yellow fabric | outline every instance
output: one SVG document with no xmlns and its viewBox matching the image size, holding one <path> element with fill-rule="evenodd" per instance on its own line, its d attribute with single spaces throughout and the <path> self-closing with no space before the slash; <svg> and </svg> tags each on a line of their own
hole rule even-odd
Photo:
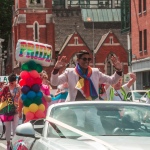
<svg viewBox="0 0 150 150">
<path fill-rule="evenodd" d="M 5 107 L 7 106 L 7 102 L 5 101 L 3 102 L 1 102 L 0 105 L 0 110 L 1 110 Z"/>
<path fill-rule="evenodd" d="M 82 78 L 77 82 L 76 87 L 77 89 L 81 89 L 84 85 L 84 78 Z"/>
<path fill-rule="evenodd" d="M 77 83 L 75 88 L 78 89 L 83 95 L 83 91 L 81 90 L 84 85 L 84 78 L 81 78 Z M 92 100 L 92 97 L 90 96 L 85 99 L 89 100 Z"/>
</svg>

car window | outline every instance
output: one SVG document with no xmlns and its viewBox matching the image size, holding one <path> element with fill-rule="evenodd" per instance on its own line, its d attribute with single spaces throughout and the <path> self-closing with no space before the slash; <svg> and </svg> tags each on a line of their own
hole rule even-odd
<svg viewBox="0 0 150 150">
<path fill-rule="evenodd" d="M 133 95 L 135 100 L 139 100 L 145 93 L 146 92 L 133 92 Z"/>
<path fill-rule="evenodd" d="M 127 97 L 130 97 L 131 96 L 131 92 L 130 91 L 127 95 Z"/>
<path fill-rule="evenodd" d="M 52 109 L 50 116 L 62 122 L 80 130 L 94 136 L 102 136 L 107 135 L 111 136 L 118 135 L 139 136 L 150 136 L 150 106 L 146 106 L 120 105 L 104 105 L 101 104 L 97 105 L 87 105 L 63 106 Z M 76 138 L 80 136 L 76 133 L 68 130 L 59 126 L 55 126 L 50 124 L 49 123 L 48 136 L 53 137 L 55 137 Z"/>
</svg>

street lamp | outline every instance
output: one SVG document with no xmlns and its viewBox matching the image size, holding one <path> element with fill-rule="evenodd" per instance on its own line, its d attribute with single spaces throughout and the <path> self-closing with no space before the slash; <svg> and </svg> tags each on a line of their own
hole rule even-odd
<svg viewBox="0 0 150 150">
<path fill-rule="evenodd" d="M 92 22 L 92 26 L 93 34 L 93 67 L 95 67 L 95 58 L 94 45 L 94 21 L 89 17 L 87 17 L 87 21 L 90 22 Z"/>
</svg>

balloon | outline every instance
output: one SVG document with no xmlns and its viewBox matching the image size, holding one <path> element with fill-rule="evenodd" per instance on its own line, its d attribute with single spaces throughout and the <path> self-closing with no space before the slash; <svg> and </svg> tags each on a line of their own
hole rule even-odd
<svg viewBox="0 0 150 150">
<path fill-rule="evenodd" d="M 27 78 L 26 81 L 26 85 L 30 87 L 34 84 L 34 79 L 30 77 L 31 78 Z"/>
<path fill-rule="evenodd" d="M 45 106 L 42 104 L 39 105 L 39 110 L 42 110 L 44 113 L 45 109 Z"/>
<path fill-rule="evenodd" d="M 42 83 L 42 79 L 40 78 L 36 78 L 35 81 L 35 83 L 41 85 Z"/>
<path fill-rule="evenodd" d="M 28 71 L 22 71 L 20 74 L 20 76 L 22 79 L 26 79 L 30 77 L 30 75 Z"/>
<path fill-rule="evenodd" d="M 34 116 L 34 113 L 32 112 L 27 112 L 25 116 L 26 116 L 26 120 L 33 120 Z"/>
<path fill-rule="evenodd" d="M 38 109 L 38 105 L 33 103 L 29 106 L 29 110 L 32 112 L 36 112 Z"/>
<path fill-rule="evenodd" d="M 29 66 L 30 70 L 36 70 L 37 66 L 37 64 L 33 61 L 29 61 L 28 64 L 28 68 Z"/>
<path fill-rule="evenodd" d="M 33 91 L 29 91 L 27 94 L 27 97 L 31 99 L 33 99 L 36 95 L 37 94 Z"/>
<path fill-rule="evenodd" d="M 41 65 L 39 64 L 38 63 L 36 69 L 38 73 L 41 73 L 43 69 Z"/>
<path fill-rule="evenodd" d="M 36 97 L 33 99 L 33 103 L 38 104 L 36 105 L 40 105 L 42 102 L 42 101 L 41 97 Z"/>
<path fill-rule="evenodd" d="M 22 79 L 20 79 L 19 84 L 21 87 L 25 85 L 26 85 L 26 81 Z"/>
<path fill-rule="evenodd" d="M 35 95 L 38 97 L 42 98 L 43 97 L 43 93 L 40 91 Z"/>
<path fill-rule="evenodd" d="M 22 93 L 26 94 L 30 91 L 30 87 L 25 85 L 25 87 L 24 85 L 21 89 Z"/>
<path fill-rule="evenodd" d="M 31 88 L 32 91 L 37 92 L 40 90 L 40 86 L 38 84 L 34 84 Z"/>
<path fill-rule="evenodd" d="M 28 64 L 26 63 L 24 63 L 21 67 L 22 71 L 23 70 L 29 71 Z"/>
<path fill-rule="evenodd" d="M 38 109 L 35 113 L 35 117 L 38 118 L 45 118 L 46 115 L 45 115 L 43 111 L 39 110 Z"/>
<path fill-rule="evenodd" d="M 29 72 L 30 76 L 33 78 L 39 78 L 40 77 L 39 73 L 35 70 L 33 70 Z"/>
<path fill-rule="evenodd" d="M 27 95 L 23 94 L 21 96 L 22 101 L 24 101 L 27 97 Z"/>
<path fill-rule="evenodd" d="M 24 106 L 23 108 L 23 112 L 26 116 L 26 113 L 30 111 L 29 108 Z"/>
<path fill-rule="evenodd" d="M 28 107 L 33 103 L 31 99 L 27 98 L 23 101 L 23 105 L 27 107 Z"/>
</svg>

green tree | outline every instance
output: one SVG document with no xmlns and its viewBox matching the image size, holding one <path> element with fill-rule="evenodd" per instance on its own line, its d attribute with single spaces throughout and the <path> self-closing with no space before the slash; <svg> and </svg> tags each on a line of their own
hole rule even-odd
<svg viewBox="0 0 150 150">
<path fill-rule="evenodd" d="M 3 50 L 6 49 L 7 49 L 8 41 L 10 35 L 11 35 L 12 19 L 12 7 L 14 3 L 14 0 L 0 0 L 0 38 L 5 39 L 5 41 L 3 43 Z"/>
</svg>

